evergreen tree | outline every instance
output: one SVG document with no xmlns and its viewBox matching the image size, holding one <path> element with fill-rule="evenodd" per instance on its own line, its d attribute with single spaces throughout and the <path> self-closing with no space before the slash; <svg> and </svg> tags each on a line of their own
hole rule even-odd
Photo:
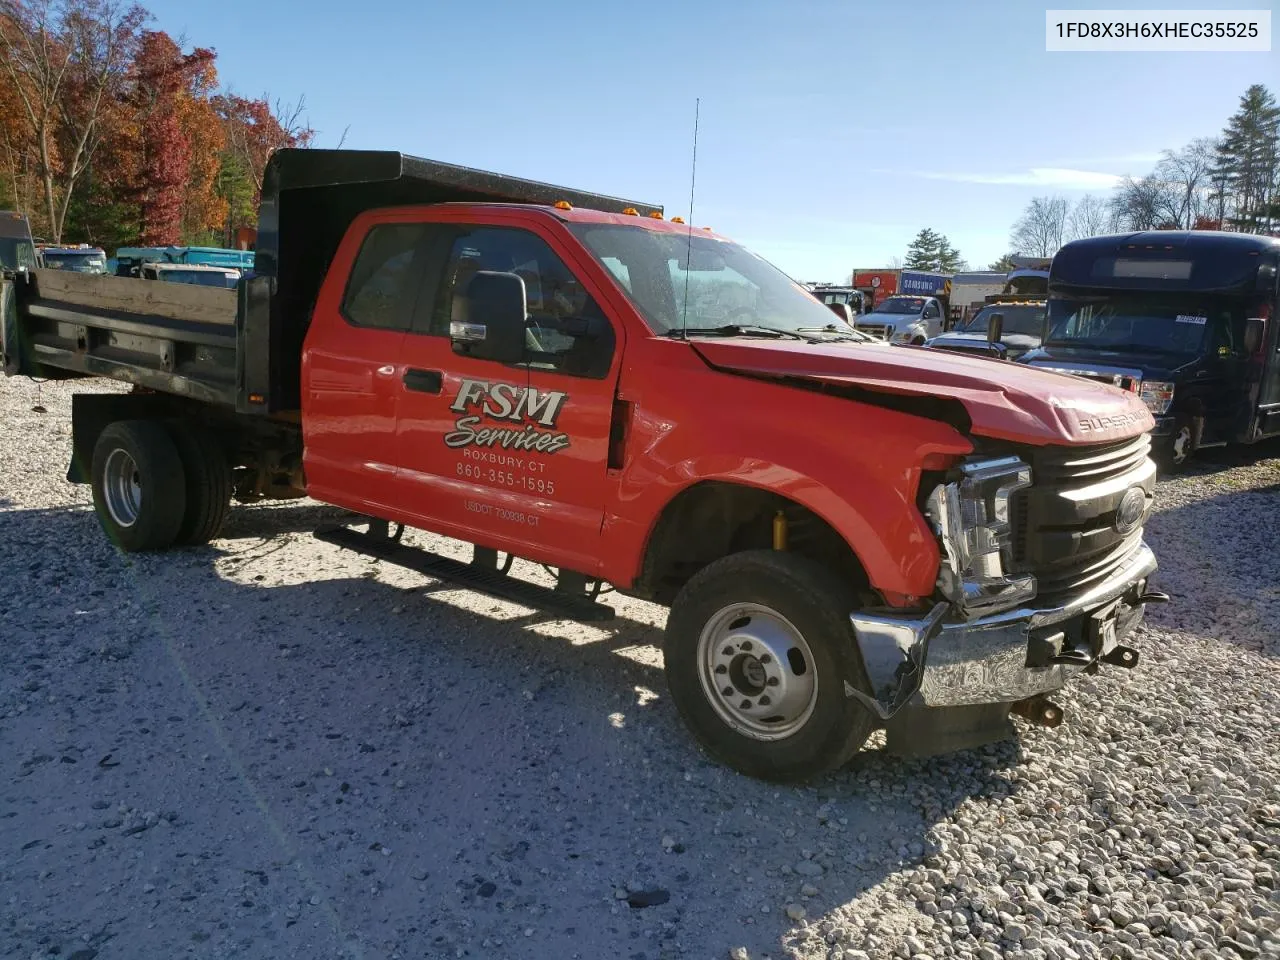
<svg viewBox="0 0 1280 960">
<path fill-rule="evenodd" d="M 1277 168 L 1280 155 L 1280 108 L 1271 92 L 1261 83 L 1249 87 L 1241 99 L 1239 109 L 1228 121 L 1217 147 L 1211 180 L 1216 187 L 1214 199 L 1225 221 L 1246 232 L 1266 232 L 1271 229 L 1277 186 Z"/>
<path fill-rule="evenodd" d="M 1007 253 L 999 259 L 989 265 L 988 270 L 993 271 L 1008 272 L 1016 268 L 1013 261 L 1014 253 Z"/>
<path fill-rule="evenodd" d="M 908 248 L 906 259 L 904 269 L 951 273 L 964 269 L 964 262 L 959 253 L 950 243 L 946 237 L 928 228 L 924 228 L 917 235 Z"/>
</svg>

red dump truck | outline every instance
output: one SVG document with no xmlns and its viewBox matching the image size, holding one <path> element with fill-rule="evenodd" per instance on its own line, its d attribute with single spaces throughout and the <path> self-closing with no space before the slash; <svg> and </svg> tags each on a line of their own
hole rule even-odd
<svg viewBox="0 0 1280 960">
<path fill-rule="evenodd" d="M 336 544 L 571 618 L 607 620 L 614 610 L 596 599 L 602 585 L 670 607 L 663 652 L 671 699 L 710 753 L 750 776 L 802 779 L 843 765 L 879 726 L 897 752 L 939 752 L 1008 736 L 1010 711 L 1053 725 L 1063 714 L 1047 697 L 1078 673 L 1137 661 L 1124 639 L 1159 593 L 1147 585 L 1157 563 L 1142 536 L 1155 485 L 1147 435 L 1153 420 L 1139 399 L 1111 387 L 1016 365 L 873 341 L 842 324 L 803 288 L 723 236 L 664 218 L 659 207 L 384 152 L 280 150 L 266 169 L 254 275 L 230 291 L 39 271 L 4 282 L 3 351 L 6 374 L 61 378 L 99 375 L 135 384 L 133 393 L 75 395 L 70 481 L 89 483 L 104 532 L 124 550 L 159 550 L 214 538 L 232 500 L 306 496 L 353 511 L 353 523 L 316 534 Z M 405 525 L 474 543 L 469 564 L 421 551 L 399 540 Z M 545 588 L 510 574 L 512 556 L 557 568 L 558 587 Z"/>
</svg>

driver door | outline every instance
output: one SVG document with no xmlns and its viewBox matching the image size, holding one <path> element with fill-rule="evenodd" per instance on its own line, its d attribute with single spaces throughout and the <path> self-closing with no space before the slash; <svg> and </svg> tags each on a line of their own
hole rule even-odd
<svg viewBox="0 0 1280 960">
<path fill-rule="evenodd" d="M 434 228 L 445 242 L 435 245 L 441 261 L 426 280 L 412 328 L 403 340 L 400 357 L 405 370 L 397 407 L 396 454 L 398 495 L 423 524 L 457 537 L 586 574 L 599 569 L 598 543 L 603 522 L 608 448 L 620 339 L 592 292 L 546 237 L 525 226 L 450 223 Z M 455 354 L 449 334 L 451 320 L 485 321 L 469 315 L 466 289 L 472 275 L 483 270 L 517 274 L 525 284 L 529 324 L 526 363 L 512 364 Z M 573 335 L 587 320 L 594 321 L 599 335 L 588 338 Z"/>
</svg>

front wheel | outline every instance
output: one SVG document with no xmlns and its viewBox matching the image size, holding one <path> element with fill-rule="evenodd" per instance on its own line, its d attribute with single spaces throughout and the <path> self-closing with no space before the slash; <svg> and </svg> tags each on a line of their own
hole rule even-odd
<svg viewBox="0 0 1280 960">
<path fill-rule="evenodd" d="M 812 560 L 782 552 L 752 551 L 730 555 L 707 566 L 686 584 L 671 607 L 664 644 L 665 672 L 672 699 L 688 727 L 708 752 L 743 774 L 773 781 L 801 781 L 838 768 L 852 757 L 875 729 L 875 718 L 849 691 L 870 692 L 870 685 L 847 617 L 857 604 L 855 591 Z"/>
</svg>

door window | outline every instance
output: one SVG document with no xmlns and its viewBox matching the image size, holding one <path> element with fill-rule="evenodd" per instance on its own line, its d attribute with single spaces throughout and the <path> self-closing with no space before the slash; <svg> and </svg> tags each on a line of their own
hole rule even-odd
<svg viewBox="0 0 1280 960">
<path fill-rule="evenodd" d="M 924 319 L 935 319 L 939 317 L 939 309 L 937 303 L 929 303 L 926 307 L 923 316 Z"/>
<path fill-rule="evenodd" d="M 365 238 L 352 269 L 343 301 L 342 313 L 353 325 L 382 329 L 407 330 L 417 285 L 414 279 L 419 273 L 414 268 L 415 256 L 427 231 L 425 224 L 382 224 L 374 227 Z"/>
<path fill-rule="evenodd" d="M 527 307 L 526 355 L 530 370 L 549 370 L 573 376 L 601 379 L 609 373 L 615 347 L 615 332 L 603 312 L 569 268 L 542 239 L 526 230 L 494 227 L 465 228 L 454 239 L 449 253 L 444 276 L 436 295 L 428 332 L 447 336 L 451 322 L 475 319 L 467 316 L 466 289 L 478 271 L 510 272 L 520 277 L 525 287 Z"/>
</svg>

